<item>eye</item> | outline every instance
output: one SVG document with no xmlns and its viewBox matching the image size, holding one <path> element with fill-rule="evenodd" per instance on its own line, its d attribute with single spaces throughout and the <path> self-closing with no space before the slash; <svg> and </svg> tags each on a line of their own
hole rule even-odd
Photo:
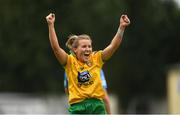
<svg viewBox="0 0 180 115">
<path fill-rule="evenodd" d="M 90 45 L 88 45 L 88 48 L 92 48 L 92 46 Z"/>
<path fill-rule="evenodd" d="M 86 45 L 81 46 L 84 48 L 86 48 Z"/>
</svg>

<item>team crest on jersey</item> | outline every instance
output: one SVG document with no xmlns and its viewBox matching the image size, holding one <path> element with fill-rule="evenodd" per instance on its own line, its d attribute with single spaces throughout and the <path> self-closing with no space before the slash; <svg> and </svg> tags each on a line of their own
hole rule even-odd
<svg viewBox="0 0 180 115">
<path fill-rule="evenodd" d="M 92 77 L 88 71 L 83 71 L 85 72 L 78 72 L 78 86 L 81 87 L 82 85 L 87 86 L 93 84 L 93 81 L 91 81 L 91 77 Z"/>
</svg>

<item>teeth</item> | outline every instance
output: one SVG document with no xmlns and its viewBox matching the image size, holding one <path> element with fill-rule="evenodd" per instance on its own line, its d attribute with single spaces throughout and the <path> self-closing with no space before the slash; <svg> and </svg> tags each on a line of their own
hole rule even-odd
<svg viewBox="0 0 180 115">
<path fill-rule="evenodd" d="M 85 56 L 89 56 L 89 54 L 84 54 Z"/>
</svg>

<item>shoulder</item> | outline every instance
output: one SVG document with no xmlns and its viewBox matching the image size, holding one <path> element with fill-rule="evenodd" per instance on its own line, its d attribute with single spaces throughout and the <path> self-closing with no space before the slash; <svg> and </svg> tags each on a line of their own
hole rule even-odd
<svg viewBox="0 0 180 115">
<path fill-rule="evenodd" d="M 66 65 L 63 67 L 67 68 L 65 67 L 69 67 L 73 64 L 72 63 L 76 61 L 76 57 L 71 54 L 68 55 L 68 56 Z"/>
<path fill-rule="evenodd" d="M 75 60 L 76 57 L 72 54 L 69 54 L 68 57 L 67 61 L 70 61 Z"/>
<path fill-rule="evenodd" d="M 94 56 L 102 56 L 102 50 L 98 51 L 95 51 L 91 54 Z"/>
<path fill-rule="evenodd" d="M 103 64 L 104 63 L 102 59 L 102 50 L 98 51 L 96 51 L 92 53 L 92 55 L 93 59 L 97 61 L 98 62 L 102 63 Z"/>
</svg>

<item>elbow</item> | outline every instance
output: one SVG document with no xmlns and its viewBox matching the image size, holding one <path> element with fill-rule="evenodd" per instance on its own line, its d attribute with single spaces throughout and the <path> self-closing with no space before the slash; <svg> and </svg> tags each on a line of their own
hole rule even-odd
<svg viewBox="0 0 180 115">
<path fill-rule="evenodd" d="M 52 48 L 54 52 L 59 52 L 57 51 L 61 48 L 59 46 L 53 45 L 52 44 Z"/>
<path fill-rule="evenodd" d="M 53 53 L 54 51 L 55 56 L 58 56 L 59 54 L 59 48 L 55 47 L 52 47 Z"/>
</svg>

